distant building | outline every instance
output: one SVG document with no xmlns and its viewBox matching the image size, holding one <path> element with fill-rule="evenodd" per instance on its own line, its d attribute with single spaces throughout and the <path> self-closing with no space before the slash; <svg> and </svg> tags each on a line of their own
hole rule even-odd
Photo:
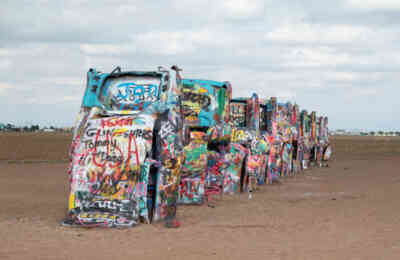
<svg viewBox="0 0 400 260">
<path fill-rule="evenodd" d="M 347 132 L 346 131 L 342 129 L 337 129 L 339 130 L 332 131 L 332 135 L 347 135 Z"/>
<path fill-rule="evenodd" d="M 351 131 L 347 133 L 347 135 L 358 136 L 362 135 L 361 134 L 361 132 L 356 130 L 352 131 Z"/>
<path fill-rule="evenodd" d="M 42 131 L 45 132 L 55 132 L 55 129 L 49 128 L 43 128 Z"/>
</svg>

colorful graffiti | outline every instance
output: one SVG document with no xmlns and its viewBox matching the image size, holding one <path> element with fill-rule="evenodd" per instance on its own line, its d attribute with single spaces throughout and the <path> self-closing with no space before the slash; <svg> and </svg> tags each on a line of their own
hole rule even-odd
<svg viewBox="0 0 400 260">
<path fill-rule="evenodd" d="M 207 146 L 207 138 L 206 133 L 198 131 L 190 131 L 190 143 L 184 147 L 183 155 L 184 153 L 184 160 L 181 171 L 181 175 L 179 195 L 179 202 L 185 204 L 201 204 L 204 202 L 205 192 L 205 181 L 207 173 L 206 169 L 207 167 L 207 157 L 208 153 Z"/>
<path fill-rule="evenodd" d="M 236 98 L 231 100 L 231 116 L 237 120 L 232 120 L 233 126 L 232 142 L 242 146 L 246 153 L 244 168 L 241 179 L 242 179 L 241 187 L 249 193 L 249 197 L 252 197 L 252 192 L 256 190 L 258 185 L 263 185 L 266 181 L 266 175 L 267 155 L 269 148 L 268 141 L 266 140 L 264 135 L 265 129 L 261 129 L 261 115 L 265 116 L 265 109 L 264 111 L 260 109 L 260 103 L 257 94 L 253 94 L 251 98 Z"/>
<path fill-rule="evenodd" d="M 225 102 L 226 88 L 224 88 L 224 84 L 216 81 L 203 80 L 183 79 L 180 89 L 182 96 L 182 101 L 185 123 L 188 125 L 209 127 L 215 124 L 215 114 L 218 114 L 222 119 L 223 117 Z"/>
<path fill-rule="evenodd" d="M 280 183 L 281 178 L 294 175 L 315 165 L 321 167 L 327 166 L 332 153 L 332 148 L 329 142 L 328 117 L 318 117 L 315 111 L 309 113 L 293 103 L 278 103 L 276 97 L 261 101 L 256 93 L 250 97 L 232 98 L 232 88 L 229 82 L 181 78 L 179 67 L 173 66 L 174 74 L 162 68 L 145 72 L 131 71 L 123 72 L 119 67 L 110 73 L 100 73 L 93 69 L 89 69 L 87 86 L 77 120 L 70 152 L 70 192 L 68 206 L 68 216 L 62 223 L 67 226 L 106 227 L 131 227 L 141 223 L 164 221 L 167 227 L 178 227 L 177 214 L 178 204 L 204 204 L 214 207 L 217 197 L 222 198 L 224 193 L 234 194 L 247 191 L 249 199 L 264 184 Z"/>
<path fill-rule="evenodd" d="M 143 115 L 139 117 L 126 117 L 122 121 L 118 118 L 113 117 L 105 119 L 100 118 L 88 120 L 82 135 L 75 139 L 75 145 L 72 152 L 71 183 L 71 191 L 69 209 L 75 211 L 83 212 L 101 210 L 109 210 L 111 215 L 118 219 L 122 218 L 129 219 L 132 223 L 137 222 L 140 218 L 149 223 L 147 207 L 147 183 L 150 163 L 146 158 L 146 154 L 151 149 L 152 135 L 150 128 L 154 123 L 153 117 Z M 138 122 L 146 122 L 137 127 Z M 79 212 L 77 218 L 82 218 Z M 81 223 L 86 223 L 84 217 Z"/>
<path fill-rule="evenodd" d="M 63 223 L 67 225 L 121 227 L 133 226 L 141 222 L 149 223 L 156 220 L 165 219 L 169 226 L 175 219 L 181 157 L 183 147 L 181 131 L 183 127 L 182 110 L 178 99 L 177 83 L 170 80 L 170 73 L 166 71 L 144 72 L 121 72 L 120 68 L 110 73 L 99 73 L 92 69 L 88 73 L 88 83 L 82 103 L 82 108 L 76 124 L 71 152 L 70 178 L 71 184 L 69 203 L 69 216 Z"/>
<path fill-rule="evenodd" d="M 209 80 L 191 79 L 183 79 L 180 88 L 182 95 L 182 103 L 184 114 L 184 120 L 185 124 L 184 128 L 186 143 L 184 151 L 185 162 L 183 167 L 182 176 L 180 187 L 180 202 L 186 204 L 197 204 L 201 203 L 205 200 L 210 206 L 215 195 L 222 195 L 223 191 L 230 192 L 238 191 L 240 175 L 236 172 L 241 170 L 241 163 L 244 157 L 242 149 L 236 146 L 231 146 L 230 140 L 232 135 L 232 129 L 230 125 L 230 110 L 229 103 L 232 91 L 229 82 L 218 82 Z"/>
</svg>

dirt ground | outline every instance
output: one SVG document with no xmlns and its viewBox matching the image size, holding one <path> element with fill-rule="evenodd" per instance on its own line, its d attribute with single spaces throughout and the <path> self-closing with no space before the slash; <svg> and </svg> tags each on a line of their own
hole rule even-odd
<svg viewBox="0 0 400 260">
<path fill-rule="evenodd" d="M 400 138 L 370 137 L 336 137 L 331 139 L 334 145 L 334 156 L 329 168 L 315 168 L 293 177 L 285 179 L 281 185 L 264 186 L 256 193 L 252 200 L 248 200 L 246 195 L 226 196 L 213 208 L 202 206 L 179 207 L 178 214 L 183 227 L 173 230 L 166 229 L 159 224 L 137 226 L 131 229 L 90 229 L 61 227 L 59 223 L 66 214 L 68 187 L 67 164 L 62 161 L 67 159 L 67 153 L 70 143 L 70 135 L 32 135 L 20 138 L 0 136 L 0 259 L 203 259 L 386 259 L 400 259 Z"/>
<path fill-rule="evenodd" d="M 72 141 L 72 133 L 12 133 L 0 133 L 0 162 L 9 161 L 19 161 L 23 160 L 28 162 L 47 161 L 51 163 L 66 161 L 68 161 L 69 148 Z"/>
</svg>

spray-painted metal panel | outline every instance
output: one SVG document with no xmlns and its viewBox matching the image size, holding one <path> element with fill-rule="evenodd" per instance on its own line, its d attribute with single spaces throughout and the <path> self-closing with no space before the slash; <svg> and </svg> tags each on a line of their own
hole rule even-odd
<svg viewBox="0 0 400 260">
<path fill-rule="evenodd" d="M 311 118 L 308 114 L 306 110 L 302 110 L 301 115 L 301 132 L 302 142 L 303 148 L 302 146 L 303 154 L 302 169 L 308 169 L 310 166 L 311 151 L 312 147 L 311 128 Z"/>
<path fill-rule="evenodd" d="M 213 126 L 216 123 L 215 120 L 216 115 L 223 119 L 226 99 L 226 88 L 224 83 L 209 80 L 187 79 L 183 79 L 180 90 L 182 94 L 182 103 L 184 112 L 185 124 L 189 125 L 209 127 Z"/>
<path fill-rule="evenodd" d="M 69 199 L 69 216 L 63 224 L 90 226 L 125 227 L 133 226 L 142 221 L 148 223 L 152 220 L 171 219 L 175 217 L 182 149 L 182 130 L 183 126 L 182 111 L 175 82 L 170 79 L 169 71 L 141 72 L 134 71 L 122 72 L 119 68 L 110 73 L 101 73 L 91 69 L 88 73 L 88 81 L 74 133 L 73 143 L 71 149 L 71 160 L 70 171 L 71 189 Z"/>
<path fill-rule="evenodd" d="M 258 185 L 265 183 L 266 175 L 266 155 L 268 146 L 260 130 L 260 119 L 261 113 L 259 100 L 257 94 L 253 94 L 251 98 L 236 98 L 231 100 L 231 116 L 233 127 L 232 142 L 242 146 L 247 151 L 245 161 L 245 170 L 241 175 L 243 189 L 249 191 L 249 197 L 251 193 L 256 190 Z"/>
<path fill-rule="evenodd" d="M 184 162 L 181 171 L 181 177 L 179 193 L 179 202 L 183 204 L 201 204 L 204 202 L 205 194 L 205 182 L 207 174 L 206 168 L 207 166 L 208 153 L 207 146 L 207 137 L 206 133 L 199 131 L 191 131 L 190 134 L 190 143 L 184 147 Z"/>
<path fill-rule="evenodd" d="M 180 91 L 182 95 L 182 103 L 184 115 L 184 128 L 185 136 L 184 161 L 182 171 L 182 178 L 180 183 L 179 202 L 185 204 L 199 204 L 203 203 L 205 198 L 208 199 L 211 194 L 220 192 L 224 183 L 224 177 L 223 170 L 231 165 L 226 162 L 228 158 L 217 150 L 207 149 L 211 146 L 218 144 L 219 140 L 230 138 L 230 128 L 223 120 L 230 111 L 226 108 L 231 94 L 231 88 L 229 82 L 219 82 L 210 80 L 190 79 L 183 79 L 180 87 Z"/>
<path fill-rule="evenodd" d="M 279 182 L 279 180 L 281 169 L 281 139 L 278 133 L 277 116 L 278 118 L 278 106 L 276 97 L 271 97 L 266 104 L 266 113 L 267 125 L 266 138 L 265 138 L 268 143 L 270 147 L 267 160 L 267 182 L 270 183 Z"/>
</svg>

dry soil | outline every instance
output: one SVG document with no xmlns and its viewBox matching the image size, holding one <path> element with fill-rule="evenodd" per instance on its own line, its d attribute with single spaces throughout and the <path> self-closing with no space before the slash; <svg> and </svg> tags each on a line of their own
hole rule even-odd
<svg viewBox="0 0 400 260">
<path fill-rule="evenodd" d="M 0 259 L 187 259 L 374 259 L 400 259 L 400 138 L 370 137 L 336 137 L 331 139 L 334 146 L 334 155 L 329 168 L 314 168 L 296 176 L 285 179 L 281 185 L 269 185 L 261 187 L 252 200 L 248 200 L 246 195 L 224 196 L 223 200 L 218 201 L 216 209 L 203 206 L 185 206 L 179 208 L 178 215 L 183 225 L 180 229 L 168 230 L 159 224 L 145 225 L 123 230 L 109 229 L 66 228 L 59 225 L 66 212 L 68 192 L 67 157 L 71 135 L 59 134 L 1 134 L 0 139 Z"/>
</svg>

